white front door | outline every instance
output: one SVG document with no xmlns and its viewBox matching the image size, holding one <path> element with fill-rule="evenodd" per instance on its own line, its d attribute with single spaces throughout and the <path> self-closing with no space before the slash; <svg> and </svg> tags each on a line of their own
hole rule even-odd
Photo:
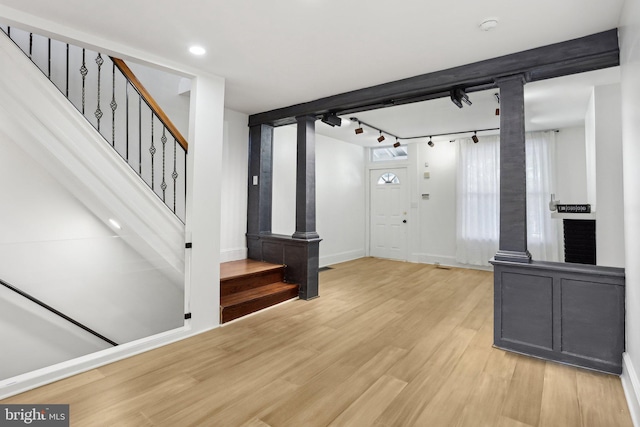
<svg viewBox="0 0 640 427">
<path fill-rule="evenodd" d="M 370 170 L 370 256 L 402 260 L 407 260 L 407 246 L 408 196 L 408 186 L 406 180 L 407 172 L 406 168 L 395 168 L 397 169 Z"/>
</svg>

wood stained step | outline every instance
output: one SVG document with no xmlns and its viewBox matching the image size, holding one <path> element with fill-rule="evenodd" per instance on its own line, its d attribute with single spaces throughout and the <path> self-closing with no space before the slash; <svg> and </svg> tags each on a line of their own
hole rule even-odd
<svg viewBox="0 0 640 427">
<path fill-rule="evenodd" d="M 224 323 L 290 299 L 294 298 L 298 296 L 298 285 L 281 282 L 277 282 L 222 296 L 220 301 L 221 307 L 221 322 Z"/>
<path fill-rule="evenodd" d="M 298 285 L 284 282 L 284 276 L 285 266 L 247 259 L 223 263 L 220 267 L 220 314 L 222 323 L 227 322 L 298 296 Z"/>
<path fill-rule="evenodd" d="M 284 281 L 284 266 L 252 260 L 240 260 L 221 264 L 220 292 L 222 297 L 253 288 L 263 286 L 272 283 Z"/>
</svg>

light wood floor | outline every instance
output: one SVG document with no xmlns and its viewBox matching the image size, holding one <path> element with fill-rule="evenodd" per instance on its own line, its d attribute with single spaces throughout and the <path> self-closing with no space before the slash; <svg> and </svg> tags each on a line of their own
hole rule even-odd
<svg viewBox="0 0 640 427">
<path fill-rule="evenodd" d="M 512 354 L 492 348 L 492 273 L 458 269 L 437 269 L 432 266 L 367 258 L 341 264 L 320 274 L 320 299 L 289 302 L 198 336 L 55 383 L 6 400 L 1 403 L 70 403 L 72 426 L 296 426 L 489 426 L 494 427 L 561 426 L 632 426 L 619 378 Z"/>
</svg>

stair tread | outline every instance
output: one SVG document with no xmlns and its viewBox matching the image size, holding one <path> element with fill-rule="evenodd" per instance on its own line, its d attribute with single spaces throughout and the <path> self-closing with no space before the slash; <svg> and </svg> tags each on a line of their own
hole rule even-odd
<svg viewBox="0 0 640 427">
<path fill-rule="evenodd" d="M 282 269 L 283 265 L 274 264 L 250 259 L 243 259 L 245 260 L 240 260 L 222 263 L 220 265 L 220 280 L 225 281 L 240 277 L 252 276 L 253 275 L 258 275 L 264 272 Z"/>
<path fill-rule="evenodd" d="M 293 284 L 282 282 L 278 282 L 270 284 L 221 297 L 220 304 L 222 308 L 228 307 L 270 296 L 275 294 L 287 292 L 298 288 L 298 284 Z"/>
</svg>

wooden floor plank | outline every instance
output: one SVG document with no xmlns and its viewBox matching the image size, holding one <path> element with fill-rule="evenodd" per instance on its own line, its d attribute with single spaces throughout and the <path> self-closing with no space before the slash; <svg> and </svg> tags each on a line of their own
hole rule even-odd
<svg viewBox="0 0 640 427">
<path fill-rule="evenodd" d="M 432 266 L 370 258 L 365 258 L 336 265 L 320 274 L 320 299 L 288 302 L 199 335 L 6 399 L 0 403 L 70 403 L 71 426 L 169 426 L 324 427 L 329 425 L 370 426 L 443 426 L 540 427 L 544 426 L 625 427 L 632 425 L 619 378 L 543 361 L 493 348 L 493 281 L 491 272 L 453 268 L 446 270 Z"/>
<path fill-rule="evenodd" d="M 516 363 L 514 372 L 509 384 L 508 394 L 503 407 L 502 415 L 508 418 L 530 425 L 537 426 L 540 418 L 540 413 L 544 383 L 544 377 L 546 362 L 538 359 L 525 357 L 519 357 Z"/>
<path fill-rule="evenodd" d="M 547 363 L 545 367 L 544 381 L 539 424 L 540 427 L 553 427 L 559 425 L 566 427 L 580 427 L 582 424 L 577 389 L 576 370 L 572 367 L 551 363 Z"/>
<path fill-rule="evenodd" d="M 391 376 L 383 375 L 337 418 L 329 425 L 333 427 L 342 426 L 371 425 L 373 422 L 392 400 L 400 393 L 407 383 Z"/>
<path fill-rule="evenodd" d="M 624 393 L 620 385 L 620 381 L 618 377 L 606 374 L 597 373 L 584 370 L 575 370 L 578 396 L 581 411 L 582 425 L 588 427 L 596 427 L 605 425 L 616 426 L 624 426 L 629 425 L 630 416 L 628 407 L 625 401 Z"/>
</svg>

